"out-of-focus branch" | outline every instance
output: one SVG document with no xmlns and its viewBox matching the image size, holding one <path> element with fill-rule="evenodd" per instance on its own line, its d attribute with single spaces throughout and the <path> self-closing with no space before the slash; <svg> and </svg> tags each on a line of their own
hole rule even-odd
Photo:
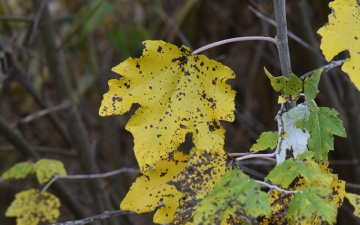
<svg viewBox="0 0 360 225">
<path fill-rule="evenodd" d="M 55 28 L 47 4 L 44 5 L 41 16 L 39 26 L 39 33 L 44 49 L 47 66 L 52 77 L 57 94 L 61 101 L 69 101 L 74 104 L 73 94 L 69 80 L 66 71 L 66 67 L 64 64 L 64 58 L 60 51 L 57 50 L 56 41 Z M 87 174 L 98 174 L 95 158 L 89 144 L 89 139 L 83 123 L 79 114 L 75 107 L 74 107 L 65 114 L 65 120 L 71 140 L 80 157 L 83 170 Z M 88 181 L 88 187 L 95 203 L 98 207 L 98 211 L 99 213 L 103 203 L 102 201 L 100 183 L 98 179 L 92 179 Z M 43 0 L 33 0 L 34 10 L 38 11 L 41 7 Z"/>
</svg>

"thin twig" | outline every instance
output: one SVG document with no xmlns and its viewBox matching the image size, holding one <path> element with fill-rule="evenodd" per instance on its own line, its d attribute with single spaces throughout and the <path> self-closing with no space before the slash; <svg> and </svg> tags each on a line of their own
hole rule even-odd
<svg viewBox="0 0 360 225">
<path fill-rule="evenodd" d="M 340 66 L 346 61 L 344 60 L 338 60 L 336 61 L 332 61 L 328 64 L 314 70 L 310 71 L 299 77 L 300 80 L 304 80 L 309 76 L 311 75 L 319 69 L 324 69 L 325 72 L 327 72 L 332 69 L 336 67 Z"/>
<path fill-rule="evenodd" d="M 37 152 L 40 153 L 44 153 L 59 154 L 67 156 L 76 157 L 78 156 L 77 152 L 73 149 L 68 149 L 53 147 L 35 146 L 31 147 Z M 11 152 L 12 152 L 17 149 L 16 148 L 15 146 L 0 146 L 0 153 Z"/>
<path fill-rule="evenodd" d="M 82 225 L 90 223 L 96 220 L 100 220 L 108 218 L 114 216 L 119 216 L 127 214 L 132 214 L 135 212 L 130 211 L 117 210 L 113 211 L 105 211 L 101 214 L 100 214 L 90 217 L 78 220 L 63 222 L 52 224 L 53 225 Z"/>
<path fill-rule="evenodd" d="M 87 179 L 104 178 L 122 173 L 126 172 L 133 173 L 139 173 L 140 171 L 139 169 L 131 168 L 123 168 L 116 170 L 100 174 L 79 175 L 73 175 L 63 176 L 56 174 L 54 174 L 50 181 L 47 183 L 41 191 L 42 192 L 46 191 L 52 183 L 59 179 Z"/>
<path fill-rule="evenodd" d="M 5 21 L 12 21 L 25 22 L 30 23 L 34 22 L 34 18 L 32 17 L 15 16 L 7 15 L 0 15 L 0 20 Z"/>
<path fill-rule="evenodd" d="M 227 39 L 220 41 L 215 42 L 204 46 L 192 52 L 192 54 L 197 54 L 208 49 L 225 44 L 234 42 L 247 41 L 251 41 L 255 40 L 262 41 L 268 41 L 273 43 L 276 44 L 276 39 L 272 38 L 273 37 L 255 36 L 248 36 L 246 37 L 240 37 Z"/>
<path fill-rule="evenodd" d="M 360 189 L 360 184 L 355 184 L 346 182 L 345 185 L 347 188 L 351 188 Z"/>
<path fill-rule="evenodd" d="M 27 123 L 34 120 L 44 116 L 50 113 L 58 111 L 69 108 L 73 105 L 72 104 L 70 101 L 65 100 L 59 105 L 48 108 L 31 114 L 20 120 L 19 123 Z"/>
<path fill-rule="evenodd" d="M 236 158 L 236 161 L 239 161 L 251 158 L 261 158 L 273 161 L 275 159 L 271 158 L 275 156 L 275 151 L 274 153 L 268 154 L 247 154 L 243 156 Z"/>
<path fill-rule="evenodd" d="M 42 13 L 43 10 L 47 2 L 47 0 L 42 0 L 41 4 L 37 11 L 36 16 L 34 20 L 28 37 L 27 46 L 29 46 L 31 45 L 34 38 L 36 29 L 39 23 Z"/>
<path fill-rule="evenodd" d="M 298 192 L 298 191 L 291 190 L 287 190 L 277 187 L 279 186 L 269 184 L 265 182 L 257 180 L 254 181 L 256 182 L 271 189 L 275 189 L 279 191 L 280 192 L 287 194 L 294 194 Z"/>
<path fill-rule="evenodd" d="M 304 47 L 316 54 L 319 58 L 323 59 L 322 55 L 312 46 L 306 42 L 301 39 L 301 38 L 297 36 L 293 33 L 289 31 L 288 32 L 288 36 L 297 42 Z M 249 10 L 253 12 L 256 16 L 262 19 L 268 23 L 274 26 L 276 26 L 276 22 L 270 18 L 266 16 L 262 13 L 251 6 L 248 6 Z"/>
</svg>

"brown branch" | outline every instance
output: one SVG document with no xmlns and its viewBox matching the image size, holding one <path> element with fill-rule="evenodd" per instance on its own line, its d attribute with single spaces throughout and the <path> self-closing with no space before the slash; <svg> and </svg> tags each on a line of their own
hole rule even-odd
<svg viewBox="0 0 360 225">
<path fill-rule="evenodd" d="M 5 21 L 15 21 L 22 22 L 31 23 L 35 20 L 34 19 L 33 17 L 24 17 L 18 16 L 4 15 L 0 15 L 0 20 Z"/>
<path fill-rule="evenodd" d="M 73 157 L 78 157 L 78 155 L 75 151 L 74 149 L 66 149 L 54 147 L 36 146 L 32 146 L 33 149 L 38 153 L 47 153 L 63 155 Z M 0 146 L 0 153 L 12 152 L 16 150 L 17 150 L 17 148 L 13 146 Z"/>
</svg>

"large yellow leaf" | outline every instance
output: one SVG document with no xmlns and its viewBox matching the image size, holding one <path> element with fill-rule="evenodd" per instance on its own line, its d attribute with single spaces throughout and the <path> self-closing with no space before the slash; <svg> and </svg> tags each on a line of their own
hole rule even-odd
<svg viewBox="0 0 360 225">
<path fill-rule="evenodd" d="M 342 70 L 347 73 L 354 84 L 360 91 L 360 39 L 360 27 L 359 23 L 360 19 L 360 11 L 356 0 L 336 0 L 329 3 L 329 7 L 333 9 L 333 13 L 329 15 L 329 23 L 318 30 L 318 32 L 322 37 L 320 48 L 325 56 L 326 60 L 330 61 L 335 56 L 339 53 L 345 50 L 349 50 L 350 56 L 345 62 L 342 67 Z"/>
<path fill-rule="evenodd" d="M 134 182 L 126 196 L 121 203 L 120 208 L 123 210 L 129 210 L 134 211 L 137 213 L 143 213 L 153 211 L 162 203 L 165 205 L 159 208 L 154 216 L 154 222 L 159 223 L 167 223 L 172 221 L 174 216 L 175 211 L 179 204 L 179 200 L 182 195 L 174 186 L 167 184 L 167 182 L 176 177 L 185 167 L 189 160 L 189 156 L 177 151 L 171 156 L 169 161 L 165 160 L 159 161 L 154 170 L 147 171 Z"/>
<path fill-rule="evenodd" d="M 185 169 L 177 175 L 177 177 L 169 182 L 167 183 L 175 185 L 176 189 L 182 193 L 182 197 L 179 201 L 179 206 L 176 210 L 175 216 L 172 224 L 182 224 L 191 221 L 199 202 L 213 190 L 216 183 L 224 174 L 229 169 L 229 165 L 227 161 L 228 155 L 224 151 L 220 153 L 217 152 L 211 153 L 193 148 L 190 152 L 190 160 Z"/>
<path fill-rule="evenodd" d="M 145 48 L 140 58 L 130 58 L 113 68 L 113 71 L 123 76 L 118 80 L 109 80 L 109 91 L 104 96 L 99 112 L 100 116 L 105 116 L 122 114 L 128 111 L 135 102 L 141 106 L 125 127 L 134 135 L 134 149 L 141 171 L 144 172 L 155 166 L 160 159 L 166 159 L 168 154 L 177 150 L 178 146 L 183 142 L 187 133 L 192 133 L 194 145 L 197 149 L 204 150 L 222 151 L 224 142 L 224 130 L 221 126 L 219 120 L 234 121 L 234 100 L 235 92 L 225 82 L 229 79 L 234 78 L 234 74 L 229 68 L 202 55 L 193 55 L 188 47 L 183 46 L 179 48 L 171 44 L 160 41 L 144 41 Z"/>
<path fill-rule="evenodd" d="M 40 221 L 54 223 L 60 215 L 59 209 L 60 205 L 59 199 L 55 196 L 47 192 L 42 193 L 36 189 L 30 189 L 16 194 L 15 199 L 11 204 L 7 210 L 5 214 L 8 217 L 17 217 L 17 225 L 37 225 Z"/>
</svg>

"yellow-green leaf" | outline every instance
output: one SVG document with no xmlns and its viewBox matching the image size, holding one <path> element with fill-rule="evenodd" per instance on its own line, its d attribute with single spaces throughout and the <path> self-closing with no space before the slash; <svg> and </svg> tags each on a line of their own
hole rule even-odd
<svg viewBox="0 0 360 225">
<path fill-rule="evenodd" d="M 33 163 L 29 161 L 25 162 L 17 163 L 15 165 L 8 170 L 2 174 L 1 178 L 5 179 L 9 179 L 13 178 L 18 179 L 24 178 L 29 174 L 33 172 Z"/>
<path fill-rule="evenodd" d="M 265 150 L 268 148 L 273 149 L 276 147 L 278 139 L 278 132 L 263 132 L 260 136 L 256 143 L 250 148 L 251 152 L 255 153 L 261 151 L 261 150 Z"/>
<path fill-rule="evenodd" d="M 283 76 L 273 77 L 270 73 L 265 67 L 264 69 L 266 75 L 267 75 L 271 82 L 271 84 L 275 91 L 280 92 L 281 92 L 282 96 L 281 101 L 282 103 L 284 100 L 289 102 L 295 100 L 299 99 L 299 95 L 302 90 L 302 83 L 296 75 L 292 74 L 291 74 L 289 79 Z"/>
<path fill-rule="evenodd" d="M 353 214 L 355 215 L 355 216 L 360 218 L 360 195 L 355 194 L 351 193 L 346 193 L 345 196 L 349 201 L 351 204 L 355 209 Z"/>
<path fill-rule="evenodd" d="M 175 224 L 184 224 L 184 222 L 191 220 L 194 214 L 198 204 L 208 193 L 212 191 L 216 183 L 229 168 L 227 161 L 228 155 L 223 151 L 222 153 L 214 152 L 216 153 L 211 153 L 193 148 L 190 152 L 190 160 L 185 169 L 177 175 L 177 177 L 169 182 L 167 183 L 175 185 L 176 189 L 182 193 L 182 197 L 179 201 L 180 204 L 176 212 L 173 222 Z"/>
<path fill-rule="evenodd" d="M 8 217 L 17 217 L 17 225 L 37 225 L 40 221 L 45 222 L 54 223 L 60 215 L 59 209 L 60 205 L 60 202 L 58 198 L 50 193 L 46 192 L 41 193 L 38 189 L 31 189 L 29 190 L 23 191 L 16 194 L 15 199 L 8 208 L 5 214 Z"/>
<path fill-rule="evenodd" d="M 130 58 L 113 68 L 113 71 L 123 76 L 118 80 L 109 80 L 109 91 L 104 96 L 99 112 L 100 116 L 105 116 L 123 114 L 128 111 L 135 102 L 141 105 L 125 127 L 134 135 L 134 151 L 142 172 L 147 171 L 163 158 L 166 158 L 168 154 L 177 150 L 179 145 L 184 142 L 186 133 L 193 133 L 193 143 L 197 149 L 211 151 L 209 150 L 222 151 L 224 143 L 224 130 L 220 124 L 220 120 L 229 121 L 234 121 L 234 101 L 235 93 L 226 82 L 235 76 L 231 69 L 202 55 L 193 55 L 188 47 L 183 46 L 179 48 L 174 45 L 160 41 L 144 41 L 145 48 L 140 58 Z"/>
<path fill-rule="evenodd" d="M 67 176 L 67 174 L 63 164 L 61 161 L 49 159 L 40 159 L 39 162 L 38 160 L 34 166 L 34 169 L 36 173 L 37 178 L 40 184 L 43 184 L 47 182 L 51 179 L 54 174 L 57 174 L 63 176 Z"/>
<path fill-rule="evenodd" d="M 327 61 L 329 61 L 335 56 L 344 50 L 348 50 L 350 55 L 346 60 L 342 67 L 342 70 L 347 73 L 352 81 L 359 90 L 360 88 L 360 51 L 359 53 L 360 45 L 360 28 L 359 24 L 360 18 L 360 11 L 356 0 L 336 0 L 329 3 L 329 7 L 333 9 L 331 14 L 329 16 L 329 22 L 318 30 L 318 34 L 322 36 L 321 44 L 320 47 Z"/>
<path fill-rule="evenodd" d="M 173 220 L 175 211 L 179 204 L 179 200 L 182 196 L 181 192 L 177 191 L 175 187 L 166 183 L 178 175 L 186 166 L 189 160 L 189 156 L 177 151 L 170 157 L 169 161 L 164 159 L 164 160 L 158 162 L 156 166 L 151 170 L 147 171 L 134 182 L 126 196 L 121 203 L 120 208 L 123 210 L 130 210 L 139 213 L 149 212 L 155 210 L 162 202 L 164 206 L 158 209 L 154 216 L 154 223 L 168 223 Z"/>
</svg>

